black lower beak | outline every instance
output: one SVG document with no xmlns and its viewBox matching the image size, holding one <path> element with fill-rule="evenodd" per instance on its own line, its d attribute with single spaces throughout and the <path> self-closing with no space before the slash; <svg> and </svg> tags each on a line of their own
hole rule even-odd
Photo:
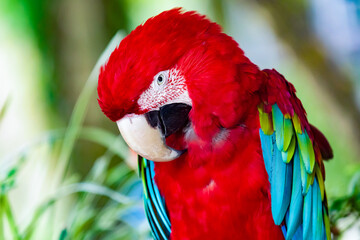
<svg viewBox="0 0 360 240">
<path fill-rule="evenodd" d="M 158 127 L 162 132 L 162 133 L 165 138 L 178 131 L 186 127 L 189 122 L 189 113 L 191 109 L 191 106 L 181 103 L 175 103 L 161 106 L 159 110 L 151 111 L 145 114 L 147 120 L 149 124 L 153 127 Z"/>
</svg>

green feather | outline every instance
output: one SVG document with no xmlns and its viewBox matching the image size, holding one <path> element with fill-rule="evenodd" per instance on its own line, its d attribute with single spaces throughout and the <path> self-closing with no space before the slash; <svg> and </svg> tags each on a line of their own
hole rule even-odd
<svg viewBox="0 0 360 240">
<path fill-rule="evenodd" d="M 149 197 L 146 190 L 147 189 L 146 185 L 145 174 L 146 164 L 146 160 L 141 157 L 138 158 L 139 164 L 139 173 L 142 180 L 142 183 L 144 191 L 143 190 L 144 194 L 144 198 L 146 199 L 150 198 Z"/>
<path fill-rule="evenodd" d="M 289 163 L 291 160 L 293 156 L 295 151 L 296 143 L 295 136 L 293 136 L 290 143 L 288 148 L 286 152 L 282 152 L 282 158 L 285 163 Z"/>
<path fill-rule="evenodd" d="M 290 161 L 288 162 L 288 156 L 290 156 L 287 151 L 282 151 L 281 154 L 283 162 L 285 163 L 289 163 Z M 291 160 L 291 158 L 289 159 Z"/>
<path fill-rule="evenodd" d="M 304 132 L 301 134 L 297 133 L 297 138 L 300 150 L 300 151 L 305 167 L 306 170 L 309 174 L 313 172 L 314 164 L 315 166 L 315 156 L 314 151 L 311 140 L 310 139 L 305 129 Z"/>
<path fill-rule="evenodd" d="M 283 151 L 284 141 L 284 130 L 283 132 L 284 117 L 281 111 L 277 105 L 278 104 L 274 104 L 272 107 L 273 125 L 274 131 L 275 129 L 276 143 L 277 147 L 279 151 Z"/>
<path fill-rule="evenodd" d="M 324 199 L 324 195 L 325 189 L 324 182 L 320 168 L 316 163 L 315 167 L 315 171 L 319 186 L 321 194 L 321 198 L 323 202 Z"/>
<path fill-rule="evenodd" d="M 311 179 L 310 181 L 310 176 L 307 172 L 305 168 L 305 167 L 304 163 L 302 159 L 302 155 L 300 154 L 299 153 L 300 161 L 301 178 L 302 188 L 302 194 L 304 195 L 308 192 L 310 185 Z"/>
<path fill-rule="evenodd" d="M 323 206 L 323 213 L 324 221 L 326 232 L 326 234 L 327 240 L 331 240 L 330 224 L 330 223 L 327 211 L 325 206 Z"/>
<path fill-rule="evenodd" d="M 270 135 L 274 132 L 273 128 L 272 117 L 271 118 L 270 113 L 267 113 L 262 110 L 262 107 L 258 107 L 259 112 L 259 116 L 260 124 L 262 130 L 266 135 Z"/>
<path fill-rule="evenodd" d="M 289 147 L 292 140 L 293 134 L 293 128 L 292 121 L 289 119 L 285 118 L 283 123 L 284 123 L 283 127 L 284 135 L 284 144 L 283 148 L 285 151 L 288 150 L 288 146 Z"/>
<path fill-rule="evenodd" d="M 302 129 L 301 125 L 300 120 L 296 113 L 294 113 L 294 115 L 292 119 L 295 131 L 296 131 L 296 133 L 302 134 Z"/>
</svg>

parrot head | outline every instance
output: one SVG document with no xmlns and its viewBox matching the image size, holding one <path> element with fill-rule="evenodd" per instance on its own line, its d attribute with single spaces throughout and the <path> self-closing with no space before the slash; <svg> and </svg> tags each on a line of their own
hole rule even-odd
<svg viewBox="0 0 360 240">
<path fill-rule="evenodd" d="M 98 101 L 102 110 L 107 117 L 116 122 L 124 139 L 130 147 L 142 157 L 155 161 L 170 161 L 175 159 L 185 152 L 196 148 L 206 150 L 213 149 L 228 138 L 231 130 L 236 128 L 246 121 L 246 114 L 249 108 L 258 102 L 254 100 L 254 94 L 259 88 L 260 84 L 256 76 L 259 71 L 257 67 L 249 61 L 233 39 L 222 32 L 220 26 L 195 12 L 184 12 L 180 9 L 174 9 L 164 12 L 148 20 L 125 37 L 114 51 L 105 65 L 101 68 L 98 84 Z"/>
</svg>

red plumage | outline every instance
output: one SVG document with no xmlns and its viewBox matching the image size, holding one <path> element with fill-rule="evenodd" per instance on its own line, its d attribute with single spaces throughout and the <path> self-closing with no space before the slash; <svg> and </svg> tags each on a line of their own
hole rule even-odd
<svg viewBox="0 0 360 240">
<path fill-rule="evenodd" d="M 193 105 L 189 117 L 196 137 L 184 140 L 184 136 L 170 136 L 166 142 L 168 146 L 178 148 L 186 144 L 187 152 L 174 161 L 163 163 L 155 163 L 155 180 L 166 202 L 172 226 L 171 239 L 284 239 L 280 227 L 275 225 L 271 213 L 269 183 L 263 160 L 259 134 L 259 119 L 257 106 L 264 101 L 270 106 L 276 102 L 284 114 L 288 113 L 292 116 L 296 112 L 312 140 L 314 139 L 303 108 L 300 101 L 295 97 L 295 88 L 274 70 L 261 71 L 245 55 L 232 38 L 221 32 L 221 27 L 195 12 L 183 12 L 179 9 L 173 9 L 148 20 L 127 36 L 113 53 L 105 66 L 101 68 L 98 87 L 99 103 L 102 110 L 111 120 L 115 121 L 130 113 L 139 114 L 143 113 L 137 104 L 140 95 L 149 87 L 154 75 L 160 71 L 176 67 L 184 76 Z"/>
</svg>

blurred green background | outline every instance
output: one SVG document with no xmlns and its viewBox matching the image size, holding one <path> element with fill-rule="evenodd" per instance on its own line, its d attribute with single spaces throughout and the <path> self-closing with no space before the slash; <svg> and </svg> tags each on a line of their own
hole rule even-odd
<svg viewBox="0 0 360 240">
<path fill-rule="evenodd" d="M 93 68 L 103 52 L 102 63 L 109 53 L 105 50 L 113 36 L 117 33 L 108 49 L 112 48 L 129 32 L 148 18 L 168 9 L 180 6 L 187 10 L 196 10 L 222 25 L 225 32 L 235 38 L 248 57 L 261 68 L 275 68 L 294 84 L 308 114 L 309 121 L 320 129 L 330 141 L 334 151 L 334 159 L 326 163 L 326 185 L 331 213 L 333 238 L 360 239 L 360 161 L 359 157 L 360 151 L 360 2 L 356 0 L 293 0 L 289 1 L 195 0 L 174 1 L 168 0 L 58 0 L 1 0 L 0 7 L 0 239 L 150 239 L 149 228 L 142 212 L 141 184 L 136 174 L 136 156 L 129 151 L 118 134 L 117 126 L 101 113 L 96 100 L 96 86 L 98 65 Z"/>
</svg>

